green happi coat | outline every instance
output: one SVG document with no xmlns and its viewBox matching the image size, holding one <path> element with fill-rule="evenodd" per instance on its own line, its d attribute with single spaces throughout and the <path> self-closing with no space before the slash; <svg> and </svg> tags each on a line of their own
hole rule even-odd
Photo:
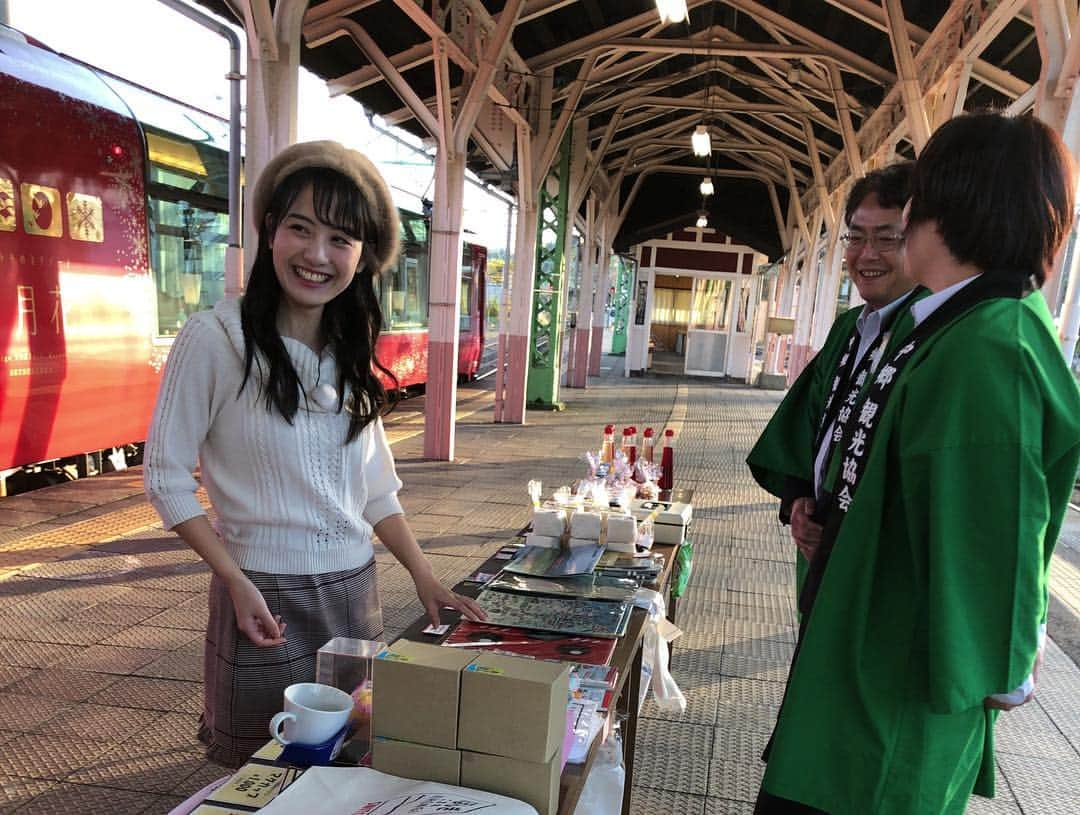
<svg viewBox="0 0 1080 815">
<path fill-rule="evenodd" d="M 1080 394 L 1062 356 L 1044 298 L 1039 292 L 1022 299 L 986 300 L 926 340 L 903 370 L 881 414 L 863 478 L 839 531 L 789 684 L 762 786 L 770 793 L 809 804 L 833 815 L 924 815 L 963 812 L 971 792 L 993 795 L 993 713 L 983 709 L 985 696 L 1017 688 L 1033 669 L 1040 621 L 1045 619 L 1049 564 L 1080 460 Z"/>
<path fill-rule="evenodd" d="M 780 517 L 787 524 L 791 501 L 798 497 L 814 495 L 814 462 L 818 451 L 814 444 L 838 365 L 864 307 L 856 307 L 840 315 L 835 321 L 822 347 L 792 385 L 749 454 L 746 462 L 754 478 L 761 487 L 781 500 Z M 905 307 L 902 313 L 896 314 L 884 359 L 888 358 L 915 325 L 909 308 Z M 808 565 L 806 557 L 796 552 L 796 596 L 801 589 Z M 920 299 L 929 292 L 922 292 L 914 299 Z"/>
</svg>

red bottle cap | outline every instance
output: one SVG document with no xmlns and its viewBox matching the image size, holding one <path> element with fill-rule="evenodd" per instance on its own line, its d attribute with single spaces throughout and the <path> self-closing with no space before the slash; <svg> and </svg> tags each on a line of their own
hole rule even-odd
<svg viewBox="0 0 1080 815">
<path fill-rule="evenodd" d="M 654 429 L 650 427 L 645 429 L 644 434 L 645 438 L 652 438 L 654 435 Z"/>
<path fill-rule="evenodd" d="M 604 433 L 607 434 L 613 434 L 614 430 L 614 426 L 610 424 L 609 424 L 604 427 Z"/>
<path fill-rule="evenodd" d="M 666 429 L 664 433 L 665 437 L 673 437 L 674 433 L 673 429 Z"/>
</svg>

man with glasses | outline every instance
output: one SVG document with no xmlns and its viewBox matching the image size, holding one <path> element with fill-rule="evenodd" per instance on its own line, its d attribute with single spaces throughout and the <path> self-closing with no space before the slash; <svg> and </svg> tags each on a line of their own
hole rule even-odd
<svg viewBox="0 0 1080 815">
<path fill-rule="evenodd" d="M 828 557 L 828 565 L 802 630 L 772 739 L 755 815 L 798 812 L 833 815 L 962 815 L 972 794 L 993 797 L 995 782 L 994 726 L 999 712 L 1023 703 L 1032 693 L 1047 605 L 1050 562 L 1080 464 L 1080 390 L 1062 355 L 1052 316 L 1040 291 L 1072 229 L 1076 170 L 1061 136 L 1035 117 L 977 113 L 955 117 L 939 127 L 918 156 L 904 219 L 904 261 L 911 277 L 931 292 L 910 308 L 915 325 L 897 349 L 883 357 L 865 389 L 852 382 L 856 405 L 847 418 L 838 417 L 840 467 L 830 467 L 826 481 L 835 497 L 811 566 Z M 1059 795 L 1049 810 L 1077 812 Z"/>
<path fill-rule="evenodd" d="M 796 548 L 797 592 L 802 591 L 813 552 L 822 538 L 821 518 L 825 517 L 830 498 L 822 488 L 832 460 L 832 438 L 837 417 L 850 407 L 844 399 L 851 384 L 870 375 L 880 359 L 898 345 L 914 324 L 908 305 L 924 293 L 904 272 L 901 255 L 903 237 L 902 210 L 907 200 L 913 162 L 901 162 L 870 173 L 855 183 L 846 202 L 843 241 L 847 271 L 866 305 L 848 310 L 836 319 L 822 348 L 793 384 L 746 460 L 757 483 L 781 500 L 780 520 L 789 525 Z"/>
</svg>

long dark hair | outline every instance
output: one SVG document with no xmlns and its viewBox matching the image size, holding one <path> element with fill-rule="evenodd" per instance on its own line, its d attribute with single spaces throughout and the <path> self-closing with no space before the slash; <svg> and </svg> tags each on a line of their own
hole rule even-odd
<svg viewBox="0 0 1080 815">
<path fill-rule="evenodd" d="M 282 291 L 274 269 L 270 239 L 300 192 L 310 185 L 315 216 L 318 220 L 363 242 L 360 265 L 348 287 L 324 307 L 320 329 L 323 341 L 337 362 L 338 411 L 347 407 L 351 416 L 345 444 L 354 440 L 365 426 L 394 407 L 397 379 L 377 358 L 376 343 L 384 322 L 375 286 L 376 263 L 374 249 L 380 239 L 370 208 L 354 182 L 332 168 L 306 167 L 286 177 L 273 192 L 264 222 L 260 225 L 258 247 L 246 290 L 241 302 L 241 322 L 245 345 L 245 370 L 240 392 L 246 385 L 254 363 L 258 364 L 262 397 L 268 412 L 276 410 L 291 424 L 299 408 L 301 396 L 308 399 L 276 326 Z M 376 374 L 376 368 L 395 384 L 389 394 Z"/>
</svg>

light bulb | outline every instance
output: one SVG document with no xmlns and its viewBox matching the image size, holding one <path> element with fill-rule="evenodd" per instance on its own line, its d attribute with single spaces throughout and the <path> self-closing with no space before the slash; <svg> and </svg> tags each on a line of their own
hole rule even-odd
<svg viewBox="0 0 1080 815">
<path fill-rule="evenodd" d="M 712 195 L 714 192 L 714 186 L 711 177 L 707 177 L 700 183 L 700 193 L 705 196 Z"/>
<path fill-rule="evenodd" d="M 698 125 L 692 135 L 691 142 L 692 148 L 694 155 L 703 157 L 711 155 L 711 140 L 709 132 L 705 125 Z"/>
<path fill-rule="evenodd" d="M 706 212 L 702 211 L 698 213 L 696 224 L 697 228 L 704 228 L 708 226 L 708 221 Z"/>
<path fill-rule="evenodd" d="M 671 23 L 677 23 L 686 19 L 688 15 L 687 8 L 685 0 L 656 0 L 656 4 L 661 22 L 666 24 Z"/>
</svg>

